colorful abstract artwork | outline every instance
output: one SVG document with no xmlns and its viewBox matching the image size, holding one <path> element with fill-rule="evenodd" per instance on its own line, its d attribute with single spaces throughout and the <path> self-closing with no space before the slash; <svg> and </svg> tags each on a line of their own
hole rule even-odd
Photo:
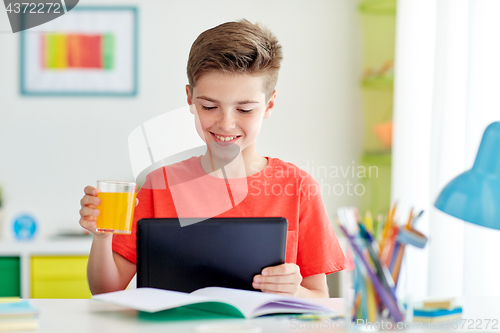
<svg viewBox="0 0 500 333">
<path fill-rule="evenodd" d="M 114 50 L 114 34 L 42 34 L 40 42 L 41 49 L 39 53 L 40 57 L 40 66 L 45 69 L 90 68 L 109 70 L 113 70 Z"/>
<path fill-rule="evenodd" d="M 132 96 L 137 94 L 137 24 L 136 9 L 132 7 L 77 7 L 68 14 L 35 28 L 30 29 L 28 33 L 21 33 L 21 94 L 26 95 L 99 95 Z"/>
</svg>

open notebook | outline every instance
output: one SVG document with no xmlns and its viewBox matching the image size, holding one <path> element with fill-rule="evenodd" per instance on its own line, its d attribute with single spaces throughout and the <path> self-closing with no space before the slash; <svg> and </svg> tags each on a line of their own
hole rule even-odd
<svg viewBox="0 0 500 333">
<path fill-rule="evenodd" d="M 269 314 L 288 313 L 324 313 L 335 314 L 333 309 L 299 298 L 290 297 L 260 292 L 219 287 L 207 287 L 188 293 L 150 288 L 142 288 L 120 291 L 97 295 L 92 297 L 96 300 L 111 303 L 138 310 L 152 313 L 196 304 L 196 309 L 201 311 L 216 312 L 232 317 L 252 318 Z"/>
</svg>

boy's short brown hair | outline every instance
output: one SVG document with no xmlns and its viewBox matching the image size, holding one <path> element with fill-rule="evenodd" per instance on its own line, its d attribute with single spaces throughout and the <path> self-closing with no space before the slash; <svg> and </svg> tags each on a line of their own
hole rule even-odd
<svg viewBox="0 0 500 333">
<path fill-rule="evenodd" d="M 228 22 L 207 30 L 200 34 L 191 47 L 187 67 L 187 72 L 191 93 L 198 79 L 204 74 L 211 71 L 218 71 L 226 73 L 243 73 L 255 75 L 265 75 L 263 89 L 266 95 L 266 99 L 269 99 L 276 86 L 282 55 L 281 47 L 277 39 L 270 30 L 259 24 L 254 24 L 245 19 L 235 22 Z"/>
</svg>

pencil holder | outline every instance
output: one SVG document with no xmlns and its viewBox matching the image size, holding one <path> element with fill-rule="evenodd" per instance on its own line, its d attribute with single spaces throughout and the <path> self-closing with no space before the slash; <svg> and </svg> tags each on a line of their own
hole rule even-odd
<svg viewBox="0 0 500 333">
<path fill-rule="evenodd" d="M 406 226 L 399 226 L 394 221 L 395 207 L 391 209 L 385 219 L 377 219 L 378 223 L 374 223 L 369 213 L 362 222 L 356 208 L 350 207 L 343 207 L 338 210 L 340 227 L 347 239 L 349 244 L 346 248 L 346 255 L 347 261 L 345 278 L 351 280 L 343 282 L 345 287 L 352 286 L 352 297 L 345 288 L 346 306 L 348 319 L 355 323 L 379 329 L 388 329 L 392 327 L 379 327 L 384 322 L 398 323 L 406 320 L 402 304 L 397 300 L 396 291 L 403 261 L 405 247 L 410 246 L 421 248 L 425 246 L 427 239 L 424 235 L 413 229 L 414 222 L 421 216 L 422 212 L 415 217 L 412 212 Z"/>
</svg>

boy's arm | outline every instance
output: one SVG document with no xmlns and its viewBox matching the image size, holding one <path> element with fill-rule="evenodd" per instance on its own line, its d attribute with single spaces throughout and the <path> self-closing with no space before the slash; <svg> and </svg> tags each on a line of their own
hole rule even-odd
<svg viewBox="0 0 500 333">
<path fill-rule="evenodd" d="M 121 255 L 112 251 L 112 234 L 107 237 L 99 237 L 94 235 L 87 268 L 87 276 L 90 290 L 92 295 L 120 290 L 124 290 L 130 282 L 136 272 L 136 265 Z"/>
<path fill-rule="evenodd" d="M 296 297 L 309 298 L 329 298 L 329 293 L 325 274 L 318 274 L 303 278 L 302 282 L 296 295 Z"/>
<path fill-rule="evenodd" d="M 87 267 L 87 277 L 92 294 L 96 294 L 126 289 L 136 270 L 136 265 L 126 259 L 122 256 L 112 251 L 112 234 L 98 233 L 96 230 L 96 219 L 100 212 L 97 207 L 100 205 L 100 198 L 96 197 L 98 193 L 97 189 L 91 186 L 87 186 L 84 190 L 85 195 L 80 202 L 81 206 L 80 213 L 81 218 L 79 222 L 82 227 L 93 234 L 93 240 L 88 262 Z M 137 206 L 138 200 L 135 201 Z"/>
</svg>

